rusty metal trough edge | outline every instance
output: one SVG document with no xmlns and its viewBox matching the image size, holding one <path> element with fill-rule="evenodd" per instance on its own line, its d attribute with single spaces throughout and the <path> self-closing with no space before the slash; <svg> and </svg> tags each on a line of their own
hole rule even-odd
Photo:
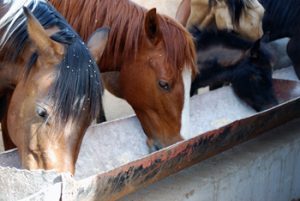
<svg viewBox="0 0 300 201">
<path fill-rule="evenodd" d="M 278 106 L 246 118 L 235 121 L 218 129 L 201 134 L 191 139 L 183 141 L 137 160 L 129 163 L 107 172 L 78 181 L 73 180 L 72 178 L 63 176 L 62 200 L 116 200 L 138 189 L 146 186 L 188 167 L 244 142 L 262 134 L 267 131 L 277 127 L 292 120 L 300 117 L 300 97 L 296 97 L 278 105 Z M 299 85 L 295 81 L 294 85 Z"/>
</svg>

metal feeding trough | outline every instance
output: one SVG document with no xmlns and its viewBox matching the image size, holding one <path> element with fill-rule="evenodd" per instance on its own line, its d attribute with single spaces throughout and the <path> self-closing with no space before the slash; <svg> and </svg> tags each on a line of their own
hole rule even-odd
<svg viewBox="0 0 300 201">
<path fill-rule="evenodd" d="M 230 87 L 226 87 L 207 93 L 193 97 L 191 101 L 191 123 L 192 129 L 190 138 L 154 153 L 149 154 L 146 144 L 146 138 L 136 117 L 132 117 L 92 126 L 88 130 L 83 142 L 76 169 L 76 173 L 73 178 L 67 174 L 56 174 L 52 172 L 38 171 L 28 171 L 19 169 L 17 150 L 0 154 L 0 192 L 0 200 L 60 200 L 64 201 L 97 200 L 115 200 L 142 187 L 146 186 L 192 165 L 215 155 L 236 145 L 262 134 L 267 131 L 294 119 L 300 117 L 300 83 L 295 81 L 279 80 L 274 80 L 275 91 L 280 104 L 268 110 L 257 113 L 235 97 Z"/>
</svg>

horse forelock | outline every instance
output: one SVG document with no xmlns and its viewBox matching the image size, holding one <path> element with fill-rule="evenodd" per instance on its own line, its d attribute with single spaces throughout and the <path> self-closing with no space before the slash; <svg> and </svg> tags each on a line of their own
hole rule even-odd
<svg viewBox="0 0 300 201">
<path fill-rule="evenodd" d="M 187 32 L 185 28 L 176 22 L 172 20 L 166 16 L 160 16 L 160 20 L 159 20 L 161 32 L 162 32 L 163 41 L 165 48 L 168 60 L 170 64 L 182 70 L 184 68 L 189 68 L 194 76 L 197 70 L 196 69 L 196 56 L 195 47 L 192 36 Z"/>
<path fill-rule="evenodd" d="M 81 40 L 74 40 L 72 43 L 67 45 L 68 47 L 63 59 L 58 66 L 58 72 L 54 83 L 49 93 L 53 98 L 54 111 L 64 120 L 68 120 L 70 118 L 76 119 L 81 117 L 83 113 L 88 114 L 89 121 L 95 118 L 99 111 L 100 110 L 102 87 L 100 80 L 100 75 L 98 67 Z"/>
<path fill-rule="evenodd" d="M 116 59 L 114 64 L 117 68 L 121 67 L 117 63 L 118 61 L 131 60 L 137 56 L 142 40 L 145 40 L 144 27 L 144 22 L 147 10 L 136 4 L 127 0 L 120 0 L 112 2 L 112 0 L 102 0 L 88 1 L 84 0 L 70 1 L 64 1 L 50 0 L 51 3 L 67 18 L 70 23 L 79 33 L 85 41 L 97 28 L 104 26 L 110 27 L 110 32 L 107 44 L 106 50 L 104 51 L 100 65 L 106 66 L 110 63 L 111 58 L 119 58 L 121 59 Z M 167 55 L 168 61 L 171 65 L 181 69 L 185 66 L 189 66 L 194 73 L 196 70 L 195 63 L 196 57 L 194 45 L 191 37 L 181 25 L 171 19 L 164 16 L 158 15 L 161 30 L 163 37 L 163 41 Z"/>
<path fill-rule="evenodd" d="M 47 4 L 45 0 L 30 0 L 32 1 L 19 0 L 24 3 L 18 4 L 19 11 L 11 12 L 14 13 L 18 13 L 18 16 L 11 18 L 11 22 L 8 23 L 8 20 L 4 20 L 4 24 L 1 28 L 8 29 L 12 32 L 3 44 L 8 51 L 2 54 L 1 59 L 10 62 L 16 62 L 16 60 L 22 53 L 29 38 L 27 33 L 26 18 L 23 13 L 23 8 L 24 4 L 32 10 L 33 14 L 40 22 L 45 29 L 56 25 L 60 30 L 60 31 L 51 36 L 52 39 L 64 45 L 65 47 L 65 53 L 61 62 L 56 67 L 56 76 L 52 86 L 48 94 L 50 101 L 52 101 L 53 107 L 52 113 L 62 121 L 60 122 L 65 122 L 70 119 L 76 120 L 77 119 L 82 118 L 81 111 L 88 115 L 86 120 L 91 120 L 96 117 L 96 115 L 101 103 L 101 90 L 102 92 L 98 67 L 83 42 L 67 23 L 53 7 Z M 26 80 L 38 57 L 37 52 L 34 52 L 27 62 L 24 68 L 25 76 Z"/>
</svg>

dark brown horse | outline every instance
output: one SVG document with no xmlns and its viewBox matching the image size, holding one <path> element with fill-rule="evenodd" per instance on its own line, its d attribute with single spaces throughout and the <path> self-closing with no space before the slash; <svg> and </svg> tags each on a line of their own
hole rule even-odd
<svg viewBox="0 0 300 201">
<path fill-rule="evenodd" d="M 148 143 L 150 147 L 155 149 L 167 146 L 180 140 L 182 140 L 182 136 L 189 132 L 189 100 L 190 82 L 196 70 L 195 65 L 195 53 L 193 41 L 190 35 L 181 24 L 170 18 L 157 14 L 155 9 L 147 10 L 127 0 L 78 0 L 74 1 L 62 0 L 49 0 L 62 14 L 75 29 L 85 40 L 89 37 L 91 33 L 99 27 L 106 26 L 110 27 L 110 32 L 107 46 L 99 63 L 102 72 L 115 71 L 119 71 L 119 78 L 117 81 L 118 90 L 113 90 L 114 94 L 127 100 L 136 113 L 148 138 Z M 178 15 L 186 19 L 186 13 L 190 10 L 179 10 Z M 184 24 L 184 19 L 176 19 Z"/>
<path fill-rule="evenodd" d="M 254 42 L 244 39 L 233 33 L 224 30 L 214 31 L 201 31 L 196 28 L 190 30 L 195 39 L 198 56 L 198 65 L 199 73 L 192 84 L 191 94 L 193 95 L 199 87 L 211 86 L 214 87 L 221 86 L 226 83 L 230 83 L 236 95 L 243 100 L 257 111 L 260 111 L 272 107 L 278 103 L 274 92 L 272 81 L 272 64 L 273 62 L 271 52 L 261 40 Z"/>
<path fill-rule="evenodd" d="M 17 147 L 19 151 L 22 167 L 29 169 L 54 169 L 58 171 L 69 171 L 73 173 L 80 146 L 84 133 L 94 118 L 101 105 L 101 86 L 98 68 L 87 48 L 79 37 L 55 9 L 44 1 L 34 0 L 16 0 L 14 1 L 0 1 L 0 32 L 1 36 L 0 47 L 0 117 L 5 145 L 6 149 Z M 103 36 L 107 35 L 107 30 L 100 30 L 94 34 L 89 43 L 95 53 L 101 54 L 101 48 Z"/>
<path fill-rule="evenodd" d="M 280 38 L 289 37 L 290 39 L 287 45 L 287 53 L 291 60 L 298 78 L 300 79 L 300 59 L 299 55 L 300 49 L 300 1 L 296 0 L 275 0 L 277 1 L 269 0 L 259 0 L 265 8 L 265 14 L 263 20 L 263 27 L 264 33 L 269 36 L 269 42 Z"/>
</svg>

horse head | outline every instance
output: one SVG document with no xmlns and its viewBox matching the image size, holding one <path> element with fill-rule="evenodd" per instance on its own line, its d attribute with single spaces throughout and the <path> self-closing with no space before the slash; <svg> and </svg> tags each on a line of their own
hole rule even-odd
<svg viewBox="0 0 300 201">
<path fill-rule="evenodd" d="M 24 16 L 21 10 L 18 12 L 21 23 L 11 35 L 2 49 L 1 54 L 5 54 L 6 50 L 10 53 L 16 48 L 13 44 L 20 40 L 19 44 L 24 43 L 22 48 L 15 59 L 7 59 L 3 64 L 7 72 L 7 79 L 10 79 L 10 86 L 13 92 L 9 102 L 6 122 L 10 139 L 18 147 L 22 166 L 28 169 L 54 169 L 61 172 L 66 170 L 74 174 L 76 161 L 82 139 L 87 128 L 96 115 L 101 103 L 101 86 L 98 68 L 87 48 L 77 35 L 56 12 L 52 7 L 43 2 L 39 2 L 34 6 L 30 4 L 33 14 L 28 8 L 24 7 Z M 106 30 L 101 34 L 97 33 L 90 39 L 92 52 L 101 52 L 105 42 Z M 34 16 L 39 16 L 43 24 Z"/>
<path fill-rule="evenodd" d="M 172 144 L 183 139 L 183 136 L 189 134 L 189 93 L 192 76 L 195 72 L 194 63 L 194 47 L 191 38 L 186 32 L 182 26 L 168 18 L 167 21 L 156 14 L 156 10 L 152 9 L 147 12 L 145 16 L 142 34 L 142 40 L 137 55 L 132 63 L 127 63 L 124 68 L 120 70 L 120 86 L 122 97 L 128 101 L 135 111 L 148 137 L 148 144 L 153 151 Z M 183 23 L 187 20 L 186 15 L 180 13 L 179 15 Z M 182 43 L 176 47 L 175 43 Z M 172 41 L 173 38 L 179 41 Z"/>
<path fill-rule="evenodd" d="M 101 69 L 101 73 L 109 72 L 109 76 L 104 79 L 105 84 L 111 92 L 119 97 L 124 99 L 131 105 L 140 121 L 144 130 L 149 138 L 148 143 L 154 149 L 160 148 L 169 145 L 182 139 L 182 135 L 189 133 L 188 129 L 189 127 L 189 93 L 191 80 L 196 71 L 195 64 L 195 50 L 192 38 L 184 27 L 190 13 L 190 0 L 183 0 L 183 1 L 177 12 L 177 21 L 162 15 L 157 14 L 155 9 L 147 10 L 130 1 L 109 0 L 93 1 L 61 1 L 51 0 L 51 3 L 63 14 L 82 36 L 91 35 L 88 31 L 97 27 L 106 26 L 110 27 L 110 32 L 107 46 L 99 63 Z M 91 10 L 91 12 L 79 12 L 83 7 L 87 10 Z M 85 21 L 95 21 L 92 25 Z"/>
<path fill-rule="evenodd" d="M 273 59 L 270 51 L 262 41 L 258 40 L 253 43 L 252 47 L 248 49 L 245 53 L 247 59 L 241 62 L 237 68 L 243 69 L 238 72 L 238 76 L 235 76 L 232 80 L 233 89 L 237 95 L 249 105 L 257 111 L 261 111 L 269 108 L 277 104 L 278 104 L 274 91 L 272 81 L 272 73 Z"/>
<path fill-rule="evenodd" d="M 273 89 L 272 78 L 272 70 L 273 60 L 271 52 L 261 40 L 254 42 L 246 40 L 233 33 L 226 30 L 212 31 L 201 31 L 198 28 L 190 29 L 194 37 L 197 48 L 199 73 L 192 84 L 192 96 L 199 87 L 222 85 L 225 83 L 231 83 L 234 92 L 243 100 L 257 111 L 261 111 L 277 104 L 277 100 Z"/>
</svg>

